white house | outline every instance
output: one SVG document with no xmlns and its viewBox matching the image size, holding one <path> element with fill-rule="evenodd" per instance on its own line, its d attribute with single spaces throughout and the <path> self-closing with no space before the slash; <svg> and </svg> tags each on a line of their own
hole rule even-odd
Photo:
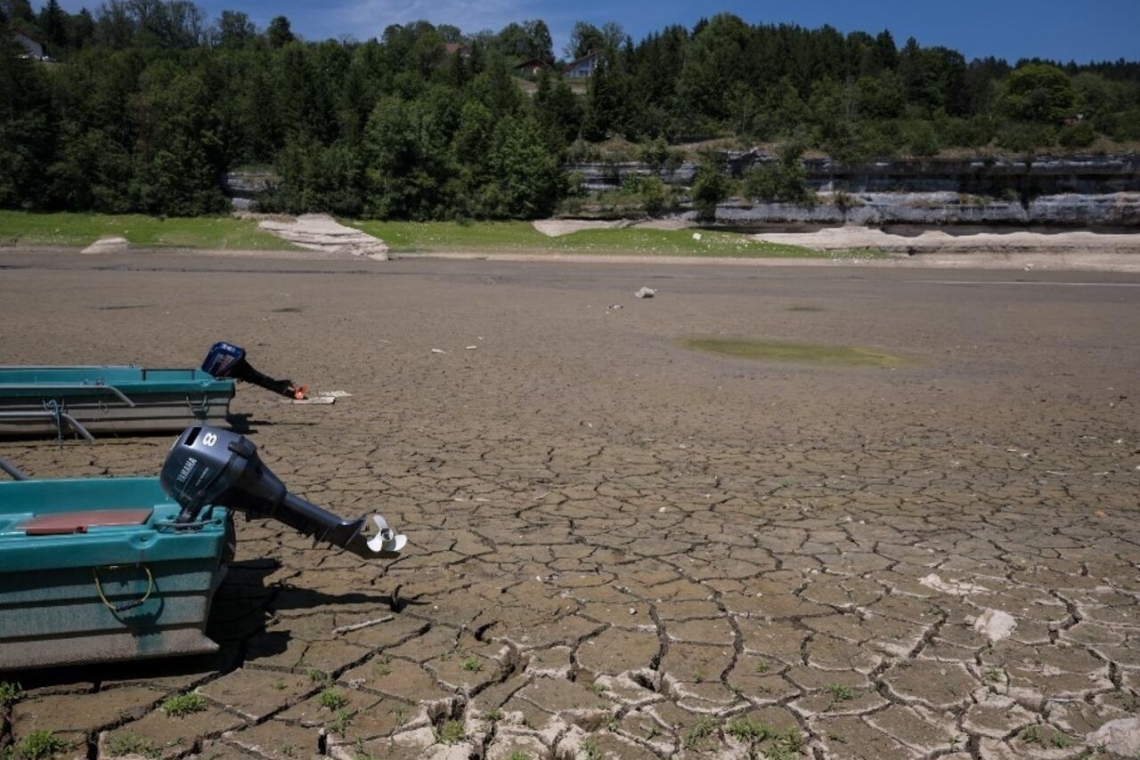
<svg viewBox="0 0 1140 760">
<path fill-rule="evenodd" d="M 597 53 L 592 52 L 568 64 L 564 72 L 564 76 L 568 78 L 587 78 L 592 74 L 597 65 L 599 58 Z"/>
<path fill-rule="evenodd" d="M 47 55 L 47 50 L 46 43 L 21 31 L 17 30 L 15 33 L 16 40 L 22 44 L 28 52 L 27 54 L 37 59 L 41 59 Z"/>
</svg>

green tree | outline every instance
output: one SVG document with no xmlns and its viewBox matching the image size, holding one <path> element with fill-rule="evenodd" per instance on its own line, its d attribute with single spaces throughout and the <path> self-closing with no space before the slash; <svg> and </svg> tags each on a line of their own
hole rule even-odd
<svg viewBox="0 0 1140 760">
<path fill-rule="evenodd" d="M 92 15 L 85 7 L 78 12 L 67 17 L 66 45 L 75 50 L 82 48 L 91 40 L 95 33 L 95 21 Z"/>
<path fill-rule="evenodd" d="M 453 187 L 448 181 L 454 174 L 454 169 L 449 160 L 448 141 L 439 129 L 439 125 L 423 102 L 406 102 L 394 96 L 380 100 L 368 122 L 364 141 L 365 181 L 368 192 L 367 214 L 377 218 L 430 219 L 444 217 L 453 206 L 445 191 Z"/>
<path fill-rule="evenodd" d="M 614 22 L 608 22 L 600 28 L 587 22 L 578 21 L 574 24 L 569 41 L 564 50 L 565 56 L 571 60 L 579 59 L 591 53 L 597 53 L 604 56 L 612 56 L 617 50 L 625 37 L 622 27 Z"/>
<path fill-rule="evenodd" d="M 28 24 L 36 24 L 36 17 L 29 0 L 4 0 L 4 2 L 0 2 L 0 15 L 6 21 L 11 21 L 24 22 Z"/>
<path fill-rule="evenodd" d="M 940 148 L 937 132 L 933 124 L 927 120 L 908 121 L 904 129 L 904 138 L 909 152 L 915 157 L 928 157 L 936 155 Z"/>
<path fill-rule="evenodd" d="M 296 39 L 291 29 L 291 25 L 289 19 L 283 15 L 272 18 L 266 31 L 266 37 L 270 46 L 275 49 L 284 47 Z"/>
<path fill-rule="evenodd" d="M 99 7 L 95 20 L 94 40 L 99 45 L 119 50 L 125 49 L 133 44 L 135 40 L 136 28 L 135 20 L 126 3 L 119 0 L 110 0 Z"/>
<path fill-rule="evenodd" d="M 1006 116 L 1020 121 L 1048 123 L 1058 125 L 1072 115 L 1076 100 L 1076 92 L 1068 75 L 1060 69 L 1049 64 L 1031 63 L 1011 71 L 999 100 L 999 108 Z"/>
<path fill-rule="evenodd" d="M 744 178 L 745 192 L 749 197 L 791 203 L 807 203 L 814 197 L 807 183 L 806 174 L 802 161 L 803 145 L 792 140 L 778 147 L 776 160 L 763 163 L 747 171 Z"/>
<path fill-rule="evenodd" d="M 220 190 L 220 177 L 224 169 L 223 150 L 211 96 L 199 72 L 185 72 L 166 62 L 148 68 L 141 81 L 144 90 L 133 98 L 134 104 L 132 111 L 138 134 L 134 155 L 136 166 L 133 193 L 139 208 L 149 213 L 176 216 L 191 216 L 225 210 L 227 203 Z"/>
<path fill-rule="evenodd" d="M 542 19 L 509 24 L 498 33 L 494 42 L 494 47 L 505 55 L 524 60 L 536 59 L 553 63 L 552 40 L 549 29 Z"/>
<path fill-rule="evenodd" d="M 698 166 L 694 174 L 692 189 L 693 204 L 698 213 L 698 218 L 704 221 L 713 221 L 716 217 L 717 205 L 729 195 L 729 183 L 721 169 L 720 161 L 711 157 L 705 157 Z"/>
<path fill-rule="evenodd" d="M 95 211 L 103 213 L 128 213 L 136 210 L 129 193 L 134 173 L 131 154 L 105 131 L 98 128 L 80 130 L 76 123 L 70 123 L 64 128 L 55 162 L 50 167 L 49 174 L 53 189 L 51 206 L 72 211 Z"/>
<path fill-rule="evenodd" d="M 487 55 L 484 70 L 477 75 L 471 85 L 471 95 L 482 102 L 498 118 L 518 112 L 523 106 L 525 97 L 515 82 L 506 61 L 500 53 L 492 49 Z"/>
<path fill-rule="evenodd" d="M 733 129 L 737 135 L 746 136 L 752 133 L 754 121 L 758 113 L 758 99 L 752 89 L 742 81 L 735 81 L 730 85 L 729 90 L 725 93 L 726 107 L 730 116 Z"/>
<path fill-rule="evenodd" d="M 553 153 L 560 154 L 577 136 L 581 127 L 582 112 L 577 98 L 564 79 L 544 69 L 540 74 L 538 86 L 533 103 L 535 117 L 547 136 L 547 144 Z"/>
<path fill-rule="evenodd" d="M 365 210 L 364 166 L 359 153 L 353 146 L 343 141 L 338 141 L 329 146 L 324 146 L 307 136 L 298 135 L 290 139 L 278 156 L 276 167 L 283 181 L 283 186 L 270 196 L 264 206 L 267 210 L 293 213 L 326 212 L 349 216 L 360 216 Z"/>
<path fill-rule="evenodd" d="M 749 92 L 750 88 L 740 75 L 741 63 L 749 46 L 751 30 L 739 17 L 729 14 L 718 14 L 712 18 L 693 39 L 677 84 L 678 97 L 681 107 L 719 120 L 731 118 L 733 109 L 731 103 L 733 93 Z M 733 82 L 742 82 L 742 88 L 733 90 Z"/>
<path fill-rule="evenodd" d="M 256 27 L 247 14 L 239 11 L 224 10 L 220 15 L 212 34 L 217 46 L 228 49 L 238 49 L 252 46 L 259 36 Z"/>
<path fill-rule="evenodd" d="M 540 127 L 531 116 L 503 119 L 496 125 L 494 139 L 496 146 L 492 161 L 493 179 L 482 189 L 487 207 L 495 216 L 524 219 L 549 216 L 563 193 L 564 176 L 558 161 L 546 148 Z"/>
<path fill-rule="evenodd" d="M 49 50 L 54 53 L 58 52 L 56 48 L 67 45 L 68 15 L 60 6 L 58 0 L 48 0 L 41 9 L 38 18 L 38 25 L 43 32 L 49 45 Z"/>
<path fill-rule="evenodd" d="M 855 112 L 859 118 L 876 120 L 895 119 L 903 115 L 906 105 L 901 82 L 896 74 L 889 70 L 875 77 L 867 76 L 859 78 L 855 83 L 854 95 L 855 101 Z"/>
<path fill-rule="evenodd" d="M 969 112 L 969 92 L 967 84 L 967 66 L 964 58 L 960 53 L 943 47 L 921 48 L 914 39 L 910 38 L 900 53 L 898 71 L 908 103 L 930 114 L 938 110 L 944 110 L 952 115 L 962 115 Z"/>
<path fill-rule="evenodd" d="M 894 40 L 889 30 L 883 30 L 876 36 L 874 46 L 874 57 L 876 66 L 880 70 L 895 70 L 898 65 L 898 51 Z"/>
<path fill-rule="evenodd" d="M 44 172 L 53 150 L 49 98 L 41 67 L 23 57 L 24 48 L 7 34 L 0 34 L 0 167 L 0 207 L 35 208 L 45 206 Z"/>
<path fill-rule="evenodd" d="M 606 140 L 612 131 L 620 131 L 623 125 L 624 107 L 625 98 L 620 77 L 614 70 L 608 59 L 601 58 L 589 79 L 583 112 L 581 134 L 587 140 L 596 142 Z"/>
<path fill-rule="evenodd" d="M 529 52 L 531 57 L 550 63 L 554 62 L 553 43 L 551 33 L 545 22 L 541 19 L 524 22 L 524 26 L 527 30 L 532 41 L 532 47 Z"/>
</svg>

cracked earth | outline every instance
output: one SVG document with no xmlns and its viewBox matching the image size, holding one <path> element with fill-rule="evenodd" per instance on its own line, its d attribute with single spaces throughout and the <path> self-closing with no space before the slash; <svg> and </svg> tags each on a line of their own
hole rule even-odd
<svg viewBox="0 0 1140 760">
<path fill-rule="evenodd" d="M 410 539 L 404 557 L 377 564 L 315 546 L 280 524 L 238 520 L 238 556 L 215 601 L 207 632 L 222 648 L 216 656 L 2 675 L 23 690 L 4 711 L 0 744 L 17 754 L 45 730 L 58 737 L 57 758 L 243 760 L 450 758 L 573 760 L 679 758 L 1065 758 L 1128 755 L 1140 717 L 1140 421 L 1138 417 L 1140 290 L 1135 276 L 768 269 L 671 268 L 435 262 L 298 263 L 132 256 L 105 265 L 61 254 L 45 265 L 21 259 L 0 278 L 0 298 L 9 308 L 0 353 L 8 363 L 126 363 L 192 367 L 215 339 L 245 345 L 255 367 L 323 389 L 350 392 L 333 406 L 296 406 L 242 386 L 231 411 L 250 416 L 250 437 L 289 490 L 347 517 L 377 510 Z M 0 456 L 40 477 L 156 474 L 173 436 L 80 442 L 0 441 Z M 865 346 L 908 360 L 894 369 L 790 366 L 692 353 L 674 342 L 698 334 Z M 194 693 L 193 710 L 173 717 L 169 698 Z M 652 302 L 632 298 L 641 285 L 659 289 Z"/>
</svg>

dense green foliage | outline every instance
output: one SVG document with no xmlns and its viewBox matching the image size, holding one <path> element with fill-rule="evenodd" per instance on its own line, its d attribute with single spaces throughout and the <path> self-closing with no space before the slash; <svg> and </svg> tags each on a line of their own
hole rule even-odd
<svg viewBox="0 0 1140 760">
<path fill-rule="evenodd" d="M 263 201 L 264 208 L 291 212 L 330 211 L 349 216 L 388 219 L 529 218 L 549 214 L 573 188 L 561 168 L 564 161 L 616 136 L 641 146 L 638 156 L 659 169 L 677 165 L 676 145 L 726 137 L 740 145 L 776 144 L 779 159 L 745 179 L 749 193 L 788 200 L 805 200 L 798 158 L 807 149 L 850 163 L 899 155 L 930 156 L 953 148 L 975 152 L 1107 148 L 1140 140 L 1140 63 L 1121 62 L 1076 66 L 1029 60 L 1016 67 L 992 58 L 967 62 L 956 50 L 920 47 L 912 38 L 899 48 L 890 35 L 746 23 L 733 15 L 719 14 L 688 29 L 672 25 L 635 43 L 615 24 L 576 24 L 565 57 L 598 53 L 598 67 L 585 83 L 572 85 L 551 66 L 526 90 L 513 67 L 522 60 L 553 60 L 549 29 L 539 20 L 510 24 L 498 33 L 465 34 L 455 27 L 420 23 L 390 26 L 378 40 L 308 42 L 298 39 L 283 16 L 261 31 L 241 12 L 227 11 L 212 23 L 188 0 L 107 0 L 94 12 L 67 13 L 53 0 L 34 11 L 28 0 L 0 1 L 0 207 L 178 215 L 212 214 L 228 208 L 219 183 L 223 173 L 241 166 L 272 166 L 282 182 Z M 693 187 L 694 203 L 707 212 L 727 190 L 714 162 L 705 160 Z M 10 32 L 17 30 L 44 40 L 57 63 L 32 61 Z M 668 205 L 658 186 L 642 189 L 659 208 Z"/>
</svg>

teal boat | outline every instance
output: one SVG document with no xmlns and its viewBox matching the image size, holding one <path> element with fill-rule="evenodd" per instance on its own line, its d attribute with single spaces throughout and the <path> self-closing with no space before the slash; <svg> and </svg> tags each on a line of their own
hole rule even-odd
<svg viewBox="0 0 1140 760">
<path fill-rule="evenodd" d="M 0 435 L 34 435 L 74 433 L 93 440 L 94 433 L 143 433 L 176 432 L 192 424 L 225 424 L 235 389 L 234 379 L 218 379 L 199 369 L 144 368 L 129 366 L 0 366 Z"/>
<path fill-rule="evenodd" d="M 232 548 L 232 522 L 225 507 L 206 507 L 192 524 L 174 525 L 181 508 L 162 488 L 157 477 L 0 481 L 0 671 L 216 652 L 219 646 L 204 634 L 211 601 L 224 573 Z"/>
<path fill-rule="evenodd" d="M 276 520 L 304 534 L 368 560 L 396 559 L 406 545 L 406 537 L 391 529 L 380 514 L 345 520 L 294 494 L 260 461 L 255 444 L 233 431 L 198 425 L 185 429 L 168 452 L 158 477 L 32 480 L 8 462 L 3 469 L 17 480 L 0 482 L 0 671 L 207 653 L 219 649 L 205 634 L 211 601 L 234 554 L 233 512 L 242 512 L 249 518 Z"/>
</svg>

